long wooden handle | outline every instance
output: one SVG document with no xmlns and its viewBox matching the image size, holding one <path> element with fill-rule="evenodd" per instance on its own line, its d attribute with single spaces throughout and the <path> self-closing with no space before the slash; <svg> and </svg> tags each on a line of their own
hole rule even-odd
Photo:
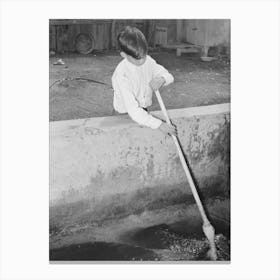
<svg viewBox="0 0 280 280">
<path fill-rule="evenodd" d="M 204 223 L 205 224 L 209 224 L 209 221 L 207 217 L 204 209 L 200 199 L 195 185 L 188 166 L 186 162 L 185 158 L 178 140 L 176 136 L 172 135 L 172 137 L 176 146 L 179 156 L 182 165 L 188 180 L 192 193 L 197 204 Z M 171 124 L 168 114 L 160 94 L 158 90 L 155 93 L 167 123 Z"/>
</svg>

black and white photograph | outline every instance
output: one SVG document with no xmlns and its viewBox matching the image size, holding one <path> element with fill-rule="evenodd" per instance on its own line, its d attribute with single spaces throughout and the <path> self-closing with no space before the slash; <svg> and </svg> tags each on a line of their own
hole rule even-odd
<svg viewBox="0 0 280 280">
<path fill-rule="evenodd" d="M 209 0 L 205 1 L 189 0 L 129 0 L 54 0 L 0 0 L 0 276 L 0 280 L 184 280 L 188 279 L 199 280 L 280 280 L 280 94 L 280 2 L 276 0 Z"/>
<path fill-rule="evenodd" d="M 50 148 L 49 177 L 49 260 L 56 262 L 62 261 L 157 262 L 193 262 L 200 261 L 230 263 L 230 89 L 231 19 L 49 19 L 49 142 Z"/>
</svg>

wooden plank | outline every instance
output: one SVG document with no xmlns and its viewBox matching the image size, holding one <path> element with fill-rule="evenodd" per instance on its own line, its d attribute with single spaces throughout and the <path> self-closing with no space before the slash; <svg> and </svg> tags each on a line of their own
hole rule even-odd
<svg viewBox="0 0 280 280">
<path fill-rule="evenodd" d="M 68 38 L 67 36 L 68 42 L 68 51 L 70 52 L 74 52 L 75 50 L 75 39 L 77 35 L 77 25 L 70 25 L 68 29 Z"/>
<path fill-rule="evenodd" d="M 68 48 L 68 25 L 64 25 L 62 30 L 63 30 L 62 40 L 63 52 L 67 52 L 69 51 Z"/>
<path fill-rule="evenodd" d="M 156 31 L 155 20 L 147 20 L 147 39 L 146 37 L 149 46 L 155 46 L 155 35 Z"/>
<path fill-rule="evenodd" d="M 50 25 L 65 25 L 82 24 L 95 24 L 99 22 L 99 23 L 101 22 L 105 23 L 109 23 L 113 20 L 107 19 L 50 19 L 49 22 Z"/>
<path fill-rule="evenodd" d="M 172 43 L 176 42 L 176 20 L 168 20 L 167 23 L 167 39 L 168 43 Z"/>
<path fill-rule="evenodd" d="M 49 29 L 49 49 L 51 50 L 55 50 L 56 52 L 56 28 L 55 26 L 51 26 L 50 24 Z"/>
<path fill-rule="evenodd" d="M 200 47 L 197 45 L 185 43 L 178 44 L 174 43 L 176 44 L 168 44 L 163 48 L 170 49 L 185 48 Z"/>
<path fill-rule="evenodd" d="M 68 51 L 68 26 L 60 25 L 62 26 L 56 26 L 56 51 L 60 53 L 63 53 Z"/>
<path fill-rule="evenodd" d="M 180 20 L 176 20 L 176 41 L 179 42 L 183 42 L 184 40 L 184 35 L 183 24 L 184 20 L 178 19 Z"/>
<path fill-rule="evenodd" d="M 90 26 L 90 30 L 89 31 L 93 39 L 94 43 L 94 51 L 96 48 L 96 44 L 95 29 L 95 24 L 91 24 Z"/>
<path fill-rule="evenodd" d="M 105 24 L 100 24 L 101 36 L 102 39 L 101 40 L 102 44 L 101 49 L 102 50 L 106 49 L 106 28 Z"/>
<path fill-rule="evenodd" d="M 92 26 L 92 34 L 94 39 L 95 45 L 94 49 L 97 50 L 98 50 L 98 46 L 97 33 L 97 26 L 98 25 L 94 24 Z"/>
<path fill-rule="evenodd" d="M 100 30 L 98 23 L 96 26 L 96 48 L 97 50 L 101 50 L 102 44 L 101 45 Z"/>
<path fill-rule="evenodd" d="M 110 43 L 110 47 L 114 49 L 115 48 L 117 47 L 116 37 L 115 32 L 116 34 L 116 20 L 112 20 L 111 27 L 111 32 Z"/>
<path fill-rule="evenodd" d="M 181 56 L 182 53 L 199 53 L 201 50 L 198 48 L 177 48 L 176 50 L 176 54 L 177 56 Z"/>
<path fill-rule="evenodd" d="M 110 41 L 110 24 L 106 23 L 104 23 L 104 34 L 103 32 L 104 36 L 104 49 L 107 50 L 109 49 Z"/>
<path fill-rule="evenodd" d="M 58 53 L 62 53 L 63 51 L 63 42 L 62 44 L 63 36 L 63 27 L 61 26 L 57 26 L 56 29 L 56 50 Z"/>
<path fill-rule="evenodd" d="M 100 44 L 99 47 L 100 50 L 104 50 L 105 47 L 104 34 L 105 36 L 104 31 L 105 31 L 104 26 L 103 24 L 98 24 L 98 28 L 99 40 Z"/>
</svg>

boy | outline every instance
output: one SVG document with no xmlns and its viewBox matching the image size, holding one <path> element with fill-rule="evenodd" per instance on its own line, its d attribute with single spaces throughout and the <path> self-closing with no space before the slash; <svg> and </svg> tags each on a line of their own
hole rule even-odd
<svg viewBox="0 0 280 280">
<path fill-rule="evenodd" d="M 153 129 L 158 129 L 167 135 L 176 135 L 176 127 L 154 117 L 148 113 L 147 108 L 152 105 L 152 93 L 160 88 L 173 82 L 174 80 L 173 76 L 163 67 L 155 62 L 148 54 L 147 56 L 148 46 L 145 37 L 141 31 L 134 27 L 127 26 L 118 36 L 117 38 L 121 52 L 119 53 L 124 59 L 119 63 L 114 72 L 112 78 L 112 83 L 114 91 L 114 98 L 113 105 L 115 110 L 120 113 L 128 113 L 130 117 L 140 125 L 144 125 Z"/>
</svg>

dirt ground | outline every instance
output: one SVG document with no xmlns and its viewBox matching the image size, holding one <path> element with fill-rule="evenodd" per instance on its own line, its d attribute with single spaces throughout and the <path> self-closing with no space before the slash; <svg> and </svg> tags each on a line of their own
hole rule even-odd
<svg viewBox="0 0 280 280">
<path fill-rule="evenodd" d="M 51 87 L 49 93 L 49 120 L 53 121 L 106 116 L 112 115 L 113 91 L 111 85 L 111 77 L 115 68 L 122 58 L 117 52 L 101 52 L 85 56 L 77 55 L 67 55 L 51 57 L 49 64 L 49 84 Z M 175 79 L 174 83 L 160 90 L 167 109 L 190 107 L 230 102 L 230 61 L 226 58 L 220 58 L 211 62 L 202 62 L 198 55 L 190 54 L 184 54 L 180 57 L 176 57 L 175 51 L 150 51 L 150 55 L 160 64 L 167 68 L 173 75 Z M 105 83 L 106 85 L 84 80 L 68 80 L 52 84 L 58 79 L 81 77 Z M 150 110 L 159 110 L 160 108 L 155 98 Z M 62 58 L 65 63 L 64 65 L 52 65 L 58 58 Z"/>
</svg>

